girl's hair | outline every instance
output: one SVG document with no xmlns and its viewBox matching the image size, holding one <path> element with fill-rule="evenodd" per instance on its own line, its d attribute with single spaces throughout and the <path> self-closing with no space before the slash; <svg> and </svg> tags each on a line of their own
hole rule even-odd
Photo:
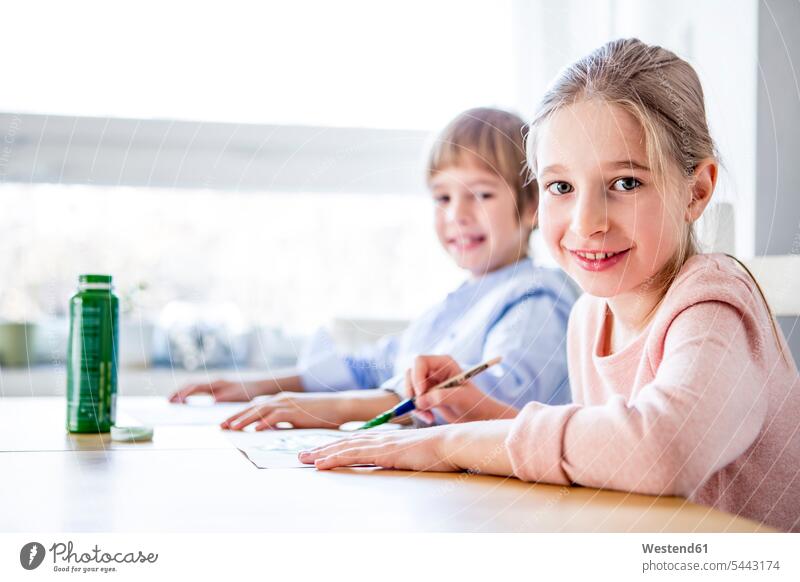
<svg viewBox="0 0 800 582">
<path fill-rule="evenodd" d="M 476 164 L 495 174 L 515 192 L 518 214 L 531 205 L 535 208 L 538 204 L 538 188 L 536 182 L 528 179 L 526 162 L 525 143 L 528 127 L 525 121 L 515 114 L 495 108 L 474 108 L 461 113 L 442 130 L 431 149 L 427 166 L 428 181 L 438 172 L 450 167 L 468 164 Z"/>
<path fill-rule="evenodd" d="M 707 125 L 702 87 L 695 71 L 688 63 L 662 47 L 648 45 L 637 39 L 619 39 L 606 44 L 562 71 L 545 94 L 531 126 L 528 143 L 528 155 L 533 175 L 537 172 L 535 155 L 537 130 L 545 120 L 562 107 L 581 101 L 597 99 L 623 108 L 639 122 L 644 130 L 648 164 L 653 171 L 661 191 L 666 192 L 671 181 L 682 178 L 674 171 L 679 168 L 686 187 L 701 159 L 716 158 L 716 150 Z M 692 225 L 687 225 L 687 229 L 676 254 L 652 283 L 663 290 L 669 286 L 687 259 L 699 251 Z"/>
<path fill-rule="evenodd" d="M 527 144 L 528 158 L 533 177 L 537 174 L 535 153 L 538 128 L 559 109 L 580 101 L 595 99 L 620 107 L 632 115 L 641 125 L 644 131 L 648 162 L 661 192 L 666 193 L 672 188 L 689 188 L 694 178 L 694 171 L 702 160 L 719 158 L 707 124 L 702 86 L 693 67 L 670 51 L 658 46 L 648 45 L 637 39 L 618 39 L 606 44 L 562 71 L 547 91 L 532 122 Z M 700 251 L 691 224 L 687 224 L 686 232 L 675 255 L 653 281 L 653 286 L 663 292 L 669 287 L 688 258 Z M 744 268 L 752 279 L 771 316 L 772 313 L 760 286 L 748 269 L 738 259 L 732 258 Z M 771 317 L 773 332 L 783 353 L 775 322 Z"/>
</svg>

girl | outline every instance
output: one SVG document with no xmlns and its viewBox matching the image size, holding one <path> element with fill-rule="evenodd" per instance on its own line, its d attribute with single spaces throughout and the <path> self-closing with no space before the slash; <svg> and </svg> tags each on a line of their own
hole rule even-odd
<svg viewBox="0 0 800 582">
<path fill-rule="evenodd" d="M 461 114 L 443 131 L 432 150 L 428 167 L 428 180 L 435 206 L 435 228 L 440 242 L 455 262 L 470 274 L 470 279 L 416 321 L 398 338 L 392 338 L 358 354 L 343 355 L 322 348 L 302 364 L 296 375 L 246 384 L 225 381 L 189 386 L 171 396 L 173 402 L 183 402 L 190 394 L 212 393 L 217 400 L 246 400 L 258 395 L 274 395 L 223 422 L 223 428 L 242 429 L 254 423 L 256 430 L 272 428 L 279 422 L 289 422 L 296 427 L 331 427 L 350 420 L 366 420 L 395 405 L 404 395 L 404 371 L 419 353 L 450 353 L 465 367 L 500 354 L 504 362 L 478 380 L 479 389 L 470 395 L 478 406 L 455 414 L 446 407 L 439 408 L 440 419 L 450 422 L 514 416 L 531 399 L 555 404 L 569 402 L 565 343 L 567 318 L 575 296 L 566 277 L 560 271 L 535 267 L 527 256 L 529 237 L 535 226 L 538 190 L 525 182 L 524 123 L 518 116 L 495 109 L 474 109 Z"/>
<path fill-rule="evenodd" d="M 324 469 L 359 463 L 418 470 L 468 470 L 558 484 L 576 484 L 650 494 L 677 495 L 787 530 L 800 530 L 800 440 L 797 416 L 800 405 L 800 379 L 794 361 L 754 279 L 729 256 L 698 254 L 690 226 L 700 217 L 715 187 L 718 164 L 707 126 L 701 85 L 692 67 L 669 51 L 631 39 L 611 42 L 568 68 L 548 91 L 530 130 L 529 158 L 540 189 L 540 219 L 543 236 L 558 262 L 586 291 L 571 314 L 568 335 L 569 372 L 575 403 L 557 406 L 530 402 L 515 419 L 362 436 L 300 454 L 303 461 Z M 457 412 L 469 402 L 459 392 L 471 392 L 474 386 L 435 394 L 426 391 L 440 378 L 457 372 L 459 366 L 446 356 L 417 358 L 409 382 L 423 411 L 445 404 Z"/>
</svg>

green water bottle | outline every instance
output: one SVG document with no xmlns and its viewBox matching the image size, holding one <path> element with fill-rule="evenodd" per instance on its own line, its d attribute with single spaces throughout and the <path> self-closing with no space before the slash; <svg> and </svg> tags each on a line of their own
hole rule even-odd
<svg viewBox="0 0 800 582">
<path fill-rule="evenodd" d="M 112 291 L 112 277 L 108 275 L 90 275 L 80 275 L 78 291 L 70 300 L 70 328 L 67 355 L 67 431 L 77 433 L 100 433 L 109 432 L 116 419 L 117 369 L 119 301 Z"/>
</svg>

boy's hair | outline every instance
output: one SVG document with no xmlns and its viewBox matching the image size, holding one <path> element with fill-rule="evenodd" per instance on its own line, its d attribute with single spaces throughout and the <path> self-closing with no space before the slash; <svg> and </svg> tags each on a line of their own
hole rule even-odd
<svg viewBox="0 0 800 582">
<path fill-rule="evenodd" d="M 529 164 L 534 177 L 538 171 L 535 157 L 537 129 L 560 108 L 581 101 L 596 99 L 621 107 L 635 118 L 643 127 L 648 161 L 660 190 L 666 194 L 672 187 L 690 188 L 698 164 L 705 159 L 718 159 L 716 148 L 709 132 L 701 83 L 694 69 L 689 63 L 662 47 L 647 44 L 635 38 L 611 41 L 563 70 L 546 92 L 531 124 L 527 145 Z M 688 224 L 676 254 L 656 277 L 654 286 L 666 291 L 688 258 L 700 251 L 692 226 Z M 748 272 L 771 314 L 762 289 L 750 271 L 735 257 L 730 257 Z M 783 353 L 774 318 L 772 322 L 773 332 Z"/>
<path fill-rule="evenodd" d="M 529 179 L 525 151 L 525 141 L 528 129 L 526 122 L 517 115 L 503 110 L 492 108 L 474 108 L 461 113 L 445 127 L 437 137 L 429 155 L 427 171 L 428 181 L 437 173 L 449 167 L 470 164 L 477 164 L 494 173 L 508 185 L 515 194 L 518 215 L 530 205 L 538 206 L 538 185 Z"/>
</svg>

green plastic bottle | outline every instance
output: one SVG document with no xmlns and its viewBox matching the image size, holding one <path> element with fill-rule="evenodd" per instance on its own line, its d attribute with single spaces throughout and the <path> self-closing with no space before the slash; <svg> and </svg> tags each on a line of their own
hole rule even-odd
<svg viewBox="0 0 800 582">
<path fill-rule="evenodd" d="M 80 275 L 78 291 L 70 300 L 70 328 L 67 355 L 67 431 L 75 433 L 100 433 L 109 432 L 115 421 L 116 413 L 119 301 L 112 291 L 112 277 L 108 275 L 90 275 Z"/>
</svg>

